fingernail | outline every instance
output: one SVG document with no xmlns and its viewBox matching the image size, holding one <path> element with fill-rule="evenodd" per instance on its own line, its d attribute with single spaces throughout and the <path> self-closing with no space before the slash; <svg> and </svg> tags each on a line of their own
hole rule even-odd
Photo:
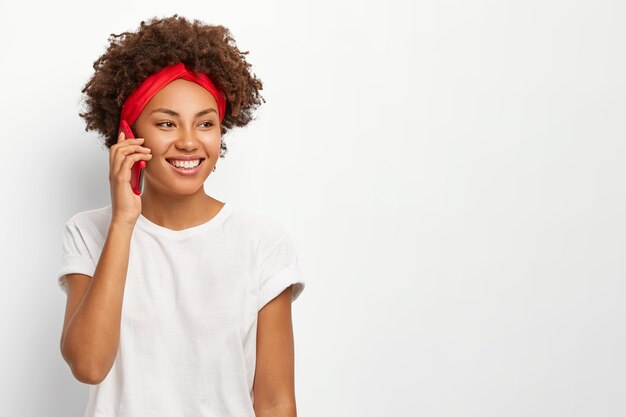
<svg viewBox="0 0 626 417">
<path fill-rule="evenodd" d="M 145 139 L 143 138 L 137 138 L 138 141 L 142 141 Z"/>
</svg>

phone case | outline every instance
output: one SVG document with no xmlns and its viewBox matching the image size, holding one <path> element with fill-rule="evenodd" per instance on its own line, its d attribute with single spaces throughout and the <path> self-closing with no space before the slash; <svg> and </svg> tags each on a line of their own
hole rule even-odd
<svg viewBox="0 0 626 417">
<path fill-rule="evenodd" d="M 140 160 L 135 162 L 131 168 L 131 187 L 133 191 L 136 195 L 141 195 L 143 191 L 143 176 L 144 174 L 143 169 L 146 165 L 146 160 Z M 135 138 L 132 131 L 126 120 L 122 120 L 120 124 L 120 130 L 124 132 L 125 140 L 128 139 Z"/>
</svg>

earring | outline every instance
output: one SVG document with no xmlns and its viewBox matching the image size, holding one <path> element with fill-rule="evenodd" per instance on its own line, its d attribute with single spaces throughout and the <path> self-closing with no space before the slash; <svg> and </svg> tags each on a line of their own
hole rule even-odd
<svg viewBox="0 0 626 417">
<path fill-rule="evenodd" d="M 212 170 L 214 173 L 216 169 L 216 165 L 215 165 Z"/>
</svg>

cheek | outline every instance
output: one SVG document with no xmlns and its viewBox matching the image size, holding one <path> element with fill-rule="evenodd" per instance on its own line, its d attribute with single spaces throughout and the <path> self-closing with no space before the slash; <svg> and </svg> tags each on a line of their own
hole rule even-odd
<svg viewBox="0 0 626 417">
<path fill-rule="evenodd" d="M 149 141 L 148 138 L 146 138 L 144 147 L 150 149 L 150 153 L 154 156 L 150 160 L 154 160 L 157 158 L 164 156 L 167 152 L 166 148 L 161 141 L 155 140 L 155 138 L 151 136 Z"/>
<path fill-rule="evenodd" d="M 219 132 L 208 137 L 204 140 L 203 141 L 207 150 L 215 152 L 220 150 L 221 146 L 221 134 L 220 136 Z"/>
</svg>

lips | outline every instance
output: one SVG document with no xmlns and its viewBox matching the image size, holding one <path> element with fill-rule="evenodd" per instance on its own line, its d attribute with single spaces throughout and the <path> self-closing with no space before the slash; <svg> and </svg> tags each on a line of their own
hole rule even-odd
<svg viewBox="0 0 626 417">
<path fill-rule="evenodd" d="M 199 160 L 198 164 L 197 166 L 201 165 L 204 159 L 202 158 L 197 158 L 193 159 L 189 159 L 191 160 L 183 159 L 166 159 L 166 160 L 170 165 L 174 166 L 173 161 L 194 161 Z"/>
<path fill-rule="evenodd" d="M 181 156 L 179 157 L 168 157 L 164 159 L 169 160 L 177 160 L 184 161 L 195 160 L 199 159 L 202 160 L 206 158 L 199 156 Z"/>
<path fill-rule="evenodd" d="M 201 162 L 206 158 L 200 157 L 194 157 L 192 158 L 165 158 L 168 163 L 172 163 L 172 161 L 193 161 L 198 160 Z"/>
<path fill-rule="evenodd" d="M 202 164 L 203 160 L 201 159 L 199 164 L 193 168 L 178 168 L 172 164 L 168 161 L 168 165 L 177 173 L 184 176 L 192 176 L 199 172 Z"/>
</svg>

